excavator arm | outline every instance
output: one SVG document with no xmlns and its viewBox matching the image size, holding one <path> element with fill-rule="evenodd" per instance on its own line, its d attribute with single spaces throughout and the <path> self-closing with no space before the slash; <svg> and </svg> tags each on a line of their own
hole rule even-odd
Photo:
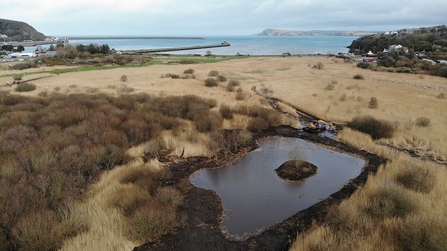
<svg viewBox="0 0 447 251">
<path fill-rule="evenodd" d="M 337 131 L 335 127 L 331 122 L 327 122 L 323 120 L 319 120 L 316 122 L 320 123 L 324 123 L 322 124 L 329 125 L 336 133 Z"/>
</svg>

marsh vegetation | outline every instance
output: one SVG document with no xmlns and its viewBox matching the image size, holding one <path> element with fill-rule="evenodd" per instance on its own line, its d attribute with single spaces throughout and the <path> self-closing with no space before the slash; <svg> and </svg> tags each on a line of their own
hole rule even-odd
<svg viewBox="0 0 447 251">
<path fill-rule="evenodd" d="M 328 250 L 335 246 L 347 249 L 383 250 L 438 250 L 446 245 L 443 238 L 446 225 L 446 185 L 447 137 L 445 131 L 447 120 L 445 113 L 447 87 L 443 78 L 426 75 L 400 74 L 383 71 L 366 71 L 351 64 L 341 63 L 325 57 L 279 57 L 227 59 L 207 59 L 211 64 L 205 64 L 197 59 L 179 56 L 154 58 L 135 67 L 108 66 L 68 67 L 47 67 L 46 71 L 27 69 L 25 79 L 32 75 L 54 74 L 53 78 L 34 80 L 35 90 L 11 93 L 11 87 L 0 86 L 0 150 L 1 158 L 0 181 L 1 215 L 0 247 L 4 250 L 31 250 L 40 248 L 46 250 L 97 250 L 102 249 L 129 250 L 147 241 L 151 241 L 183 224 L 176 212 L 188 194 L 189 182 L 168 183 L 170 174 L 162 156 L 215 158 L 219 156 L 232 156 L 249 143 L 253 134 L 281 124 L 299 128 L 295 109 L 345 127 L 337 136 L 337 140 L 387 159 L 387 163 L 348 199 L 333 207 L 324 219 L 319 219 L 309 231 L 298 233 L 293 250 Z M 21 70 L 8 70 L 0 79 L 5 84 L 15 74 L 23 75 Z M 273 98 L 282 101 L 276 112 L 264 98 Z M 203 85 L 208 77 L 215 79 L 218 85 L 209 89 Z M 195 77 L 162 78 L 167 72 L 181 76 L 187 75 Z M 180 62 L 194 62 L 193 72 Z M 220 82 L 217 78 L 223 75 L 228 81 Z M 208 76 L 209 72 L 217 70 L 217 76 Z M 325 68 L 312 68 L 320 62 Z M 253 86 L 263 97 L 253 93 Z M 362 75 L 361 81 L 351 76 Z M 123 75 L 128 77 L 123 86 Z"/>
</svg>

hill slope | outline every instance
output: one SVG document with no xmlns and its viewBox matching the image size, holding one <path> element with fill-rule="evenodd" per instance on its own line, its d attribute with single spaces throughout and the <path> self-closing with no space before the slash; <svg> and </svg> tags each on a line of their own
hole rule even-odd
<svg viewBox="0 0 447 251">
<path fill-rule="evenodd" d="M 432 51 L 436 50 L 443 51 L 447 51 L 447 49 L 442 49 L 447 47 L 447 28 L 444 24 L 439 26 L 408 29 L 403 29 L 385 33 L 366 36 L 361 37 L 353 41 L 349 47 L 351 52 L 365 53 L 369 51 L 378 52 L 382 51 L 392 45 L 401 45 L 410 49 L 414 49 L 414 51 Z"/>
<path fill-rule="evenodd" d="M 24 22 L 4 19 L 0 19 L 0 34 L 6 35 L 5 41 L 17 41 L 21 42 L 25 40 L 41 41 L 45 40 L 46 36 L 42 33 L 38 32 L 35 28 Z"/>
</svg>

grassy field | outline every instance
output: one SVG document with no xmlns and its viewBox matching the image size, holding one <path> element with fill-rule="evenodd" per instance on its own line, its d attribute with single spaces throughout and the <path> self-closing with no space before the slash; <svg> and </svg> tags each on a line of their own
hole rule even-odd
<svg viewBox="0 0 447 251">
<path fill-rule="evenodd" d="M 370 136 L 345 127 L 337 136 L 338 140 L 388 159 L 388 163 L 349 199 L 333 209 L 325 221 L 316 223 L 310 231 L 298 236 L 292 250 L 343 250 L 439 250 L 447 246 L 443 238 L 447 216 L 443 209 L 446 205 L 445 166 L 447 159 L 446 108 L 447 79 L 422 75 L 375 72 L 358 68 L 354 64 L 332 57 L 319 56 L 307 57 L 262 57 L 209 59 L 205 62 L 191 61 L 189 57 L 156 57 L 153 63 L 137 67 L 82 68 L 58 66 L 20 71 L 4 70 L 4 74 L 0 73 L 0 89 L 3 93 L 20 94 L 2 83 L 11 82 L 12 75 L 25 73 L 24 79 L 51 75 L 52 77 L 32 81 L 37 90 L 19 93 L 25 97 L 43 99 L 77 95 L 99 95 L 98 102 L 106 95 L 117 99 L 109 102 L 120 109 L 129 106 L 129 126 L 139 121 L 141 112 L 153 109 L 143 105 L 129 105 L 126 99 L 139 100 L 138 93 L 145 93 L 151 96 L 168 100 L 174 96 L 194 95 L 215 102 L 206 112 L 209 123 L 198 124 L 201 106 L 190 107 L 194 112 L 180 116 L 171 129 L 165 122 L 156 137 L 149 135 L 146 142 L 136 141 L 137 136 L 128 137 L 127 154 L 132 161 L 101 172 L 85 189 L 81 197 L 73 202 L 65 222 L 47 212 L 38 212 L 51 219 L 75 227 L 74 234 L 67 234 L 64 242 L 58 245 L 64 250 L 94 250 L 106 246 L 114 250 L 127 250 L 152 238 L 147 229 L 129 229 L 128 225 L 138 221 L 155 222 L 155 218 L 163 218 L 158 235 L 179 223 L 168 216 L 161 217 L 150 208 L 161 208 L 168 213 L 170 209 L 162 202 L 165 194 L 178 199 L 172 206 L 181 203 L 181 188 L 159 190 L 138 186 L 139 181 L 134 178 L 136 172 L 151 182 L 164 168 L 158 161 L 143 163 L 141 157 L 143 153 L 153 152 L 157 147 L 153 140 L 171 150 L 171 154 L 184 157 L 193 156 L 212 156 L 226 144 L 211 144 L 223 136 L 210 133 L 210 128 L 247 128 L 254 131 L 273 125 L 286 124 L 299 127 L 293 107 L 322 119 L 344 125 L 357 116 L 368 115 L 391 123 L 395 129 L 393 137 L 373 140 Z M 6 101 L 18 102 L 14 109 L 22 112 L 12 116 L 7 108 L 2 108 L 2 141 L 7 126 L 28 125 L 34 121 L 36 109 L 20 105 L 22 101 Z M 12 183 L 13 167 L 17 164 L 7 148 L 1 154 L 7 154 L 8 165 L 2 165 L 0 177 Z M 275 115 L 263 98 L 253 92 L 253 88 L 264 95 L 283 101 L 278 107 L 290 115 Z M 211 72 L 227 79 L 214 87 L 204 86 Z M 128 196 L 130 200 L 116 200 L 130 194 L 149 194 L 149 202 L 137 196 Z M 70 115 L 73 120 L 90 114 L 78 107 L 83 113 Z M 247 136 L 241 133 L 235 142 L 236 146 L 243 143 Z M 110 113 L 114 108 L 101 104 L 102 113 Z M 10 222 L 11 228 L 21 229 L 22 220 L 16 223 Z M 55 120 L 62 126 L 70 125 L 73 121 Z M 56 118 L 46 117 L 40 111 L 37 115 L 51 122 Z M 238 82 L 236 88 L 228 88 L 230 80 Z M 179 107 L 170 105 L 165 114 Z M 123 119 L 124 114 L 112 113 L 118 118 Z M 121 134 L 112 130 L 108 137 Z M 135 208 L 135 202 L 148 206 Z M 188 69 L 194 69 L 193 74 L 184 72 Z M 24 236 L 22 232 L 15 232 L 15 236 Z M 55 103 L 54 108 L 62 108 Z"/>
</svg>

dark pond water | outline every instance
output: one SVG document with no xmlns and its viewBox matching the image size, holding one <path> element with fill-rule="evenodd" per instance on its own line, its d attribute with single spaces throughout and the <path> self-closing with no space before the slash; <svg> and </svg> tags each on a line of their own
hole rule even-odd
<svg viewBox="0 0 447 251">
<path fill-rule="evenodd" d="M 258 233 L 268 226 L 274 225 L 326 198 L 338 190 L 340 186 L 359 175 L 365 164 L 364 160 L 328 149 L 300 139 L 292 138 L 269 138 L 261 141 L 261 147 L 242 157 L 233 165 L 217 169 L 202 169 L 191 175 L 190 180 L 197 187 L 214 190 L 221 197 L 224 209 L 224 216 L 222 225 L 231 239 L 238 239 L 243 240 Z M 305 160 L 317 166 L 318 170 L 316 175 L 297 183 L 286 182 L 277 176 L 274 170 L 287 161 L 294 159 Z"/>
</svg>

